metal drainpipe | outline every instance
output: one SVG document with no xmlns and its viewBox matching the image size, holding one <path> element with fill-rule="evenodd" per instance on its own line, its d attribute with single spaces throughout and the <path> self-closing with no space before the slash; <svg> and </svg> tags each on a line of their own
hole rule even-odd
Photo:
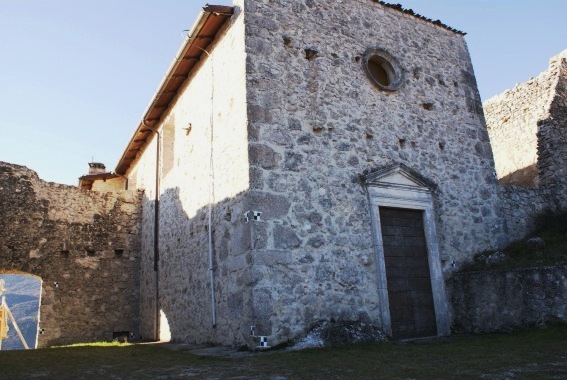
<svg viewBox="0 0 567 380">
<path fill-rule="evenodd" d="M 161 136 L 158 131 L 148 126 L 144 120 L 142 120 L 142 124 L 148 129 L 156 134 L 156 161 L 155 184 L 154 231 L 154 279 L 155 287 L 154 291 L 155 295 L 155 340 L 160 341 L 160 318 L 159 295 L 159 212 L 160 190 L 160 174 L 161 158 L 160 154 Z"/>
<path fill-rule="evenodd" d="M 214 154 L 213 147 L 214 137 L 213 133 L 214 121 L 214 64 L 211 57 L 211 54 L 206 50 L 197 46 L 202 51 L 211 59 L 211 92 L 210 135 L 210 150 L 209 173 L 209 187 L 208 222 L 208 233 L 209 255 L 209 271 L 211 294 L 212 328 L 216 327 L 216 303 L 215 296 L 214 273 L 213 261 L 214 253 L 212 230 L 212 204 L 214 200 Z"/>
</svg>

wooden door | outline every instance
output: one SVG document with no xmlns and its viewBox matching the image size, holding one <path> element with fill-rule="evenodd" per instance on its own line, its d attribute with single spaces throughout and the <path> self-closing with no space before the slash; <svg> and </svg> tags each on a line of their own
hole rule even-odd
<svg viewBox="0 0 567 380">
<path fill-rule="evenodd" d="M 401 339 L 432 336 L 437 335 L 436 321 L 429 267 L 427 247 L 424 233 L 423 212 L 418 210 L 414 210 L 380 207 L 379 210 L 385 262 L 392 331 L 393 339 Z"/>
</svg>

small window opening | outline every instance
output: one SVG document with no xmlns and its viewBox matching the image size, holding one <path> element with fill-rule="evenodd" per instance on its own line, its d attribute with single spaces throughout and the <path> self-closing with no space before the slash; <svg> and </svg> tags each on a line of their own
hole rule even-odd
<svg viewBox="0 0 567 380">
<path fill-rule="evenodd" d="M 388 63 L 384 61 L 377 57 L 371 57 L 368 62 L 368 68 L 370 72 L 370 75 L 382 85 L 388 87 L 391 83 L 390 78 L 386 70 L 385 66 Z"/>
<path fill-rule="evenodd" d="M 67 241 L 63 241 L 61 251 L 60 251 L 62 255 L 64 258 L 68 258 L 69 256 L 70 251 L 68 242 Z"/>
<path fill-rule="evenodd" d="M 114 250 L 116 258 L 120 258 L 122 257 L 124 253 L 124 249 L 116 249 Z"/>
<path fill-rule="evenodd" d="M 400 88 L 403 81 L 402 69 L 397 59 L 383 49 L 377 48 L 370 48 L 365 52 L 362 64 L 368 76 L 379 89 L 386 91 L 394 91 Z"/>
<path fill-rule="evenodd" d="M 88 257 L 94 257 L 96 255 L 96 251 L 92 249 L 87 249 L 86 252 Z"/>
<path fill-rule="evenodd" d="M 113 341 L 118 341 L 116 342 L 124 343 L 128 342 L 130 336 L 130 332 L 128 331 L 122 331 L 118 332 L 113 332 Z"/>
</svg>

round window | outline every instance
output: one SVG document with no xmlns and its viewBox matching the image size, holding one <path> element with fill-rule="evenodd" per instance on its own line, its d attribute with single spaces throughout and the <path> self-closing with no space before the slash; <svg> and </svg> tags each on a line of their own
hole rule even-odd
<svg viewBox="0 0 567 380">
<path fill-rule="evenodd" d="M 402 85 L 402 70 L 400 64 L 393 56 L 383 49 L 377 48 L 370 48 L 365 52 L 362 64 L 367 74 L 376 86 L 382 90 L 389 91 L 395 91 Z"/>
</svg>

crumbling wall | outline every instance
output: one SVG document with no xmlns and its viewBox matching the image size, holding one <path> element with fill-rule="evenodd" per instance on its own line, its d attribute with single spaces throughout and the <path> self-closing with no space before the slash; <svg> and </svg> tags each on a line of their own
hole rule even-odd
<svg viewBox="0 0 567 380">
<path fill-rule="evenodd" d="M 80 342 L 112 339 L 115 332 L 126 332 L 137 333 L 139 322 L 139 271 L 140 193 L 124 191 L 113 193 L 102 193 L 80 190 L 75 187 L 44 182 L 31 170 L 21 166 L 0 162 L 0 272 L 20 271 L 39 276 L 43 279 L 39 327 L 41 332 L 38 343 L 39 347 Z"/>
<path fill-rule="evenodd" d="M 248 108 L 251 148 L 250 158 L 254 200 L 250 202 L 251 208 L 263 213 L 263 219 L 253 224 L 253 232 L 260 238 L 252 253 L 253 271 L 261 274 L 252 296 L 253 322 L 263 328 L 258 333 L 268 335 L 276 342 L 288 339 L 320 320 L 355 320 L 375 323 L 380 320 L 375 261 L 368 197 L 357 176 L 373 169 L 401 162 L 437 185 L 434 203 L 441 257 L 446 272 L 470 259 L 472 254 L 504 243 L 503 223 L 498 214 L 498 191 L 491 149 L 469 54 L 462 35 L 373 1 L 363 0 L 345 2 L 284 0 L 275 2 L 246 1 L 246 32 Z M 364 52 L 373 46 L 385 49 L 399 61 L 404 75 L 398 91 L 381 91 L 368 78 L 362 65 Z M 281 206 L 274 212 L 275 200 Z"/>
<path fill-rule="evenodd" d="M 565 176 L 567 169 L 567 50 L 550 59 L 550 67 L 538 76 L 507 91 L 485 102 L 484 106 L 487 124 L 494 153 L 499 182 L 506 187 L 495 190 L 500 194 L 501 202 L 499 206 L 505 225 L 504 231 L 508 242 L 522 238 L 535 227 L 535 219 L 542 213 L 562 212 L 567 206 L 567 181 Z"/>
<path fill-rule="evenodd" d="M 565 80 L 565 59 L 567 55 L 566 51 L 551 59 L 549 68 L 538 76 L 484 102 L 484 109 L 499 181 L 503 185 L 516 185 L 526 187 L 536 187 L 550 182 L 546 180 L 541 184 L 540 178 L 542 174 L 546 179 L 548 175 L 554 175 L 553 164 L 545 158 L 556 157 L 561 145 L 560 141 L 554 144 L 554 138 L 557 134 L 547 131 L 551 128 L 541 127 L 555 118 L 554 114 L 565 107 L 552 106 L 560 92 Z"/>
<path fill-rule="evenodd" d="M 554 201 L 556 195 L 553 189 L 545 188 L 529 188 L 518 186 L 509 186 L 498 189 L 501 200 L 499 207 L 499 211 L 502 216 L 504 223 L 503 237 L 505 237 L 507 244 L 521 239 L 531 233 L 536 227 L 538 217 L 544 214 L 557 212 L 559 207 Z"/>
<path fill-rule="evenodd" d="M 470 272 L 459 273 L 453 276 L 448 283 L 448 288 L 454 312 L 453 326 L 455 331 L 471 333 L 490 332 L 508 332 L 512 329 L 527 325 L 561 321 L 567 323 L 567 267 L 546 267 L 509 270 Z"/>
<path fill-rule="evenodd" d="M 538 183 L 537 172 L 538 121 L 545 119 L 549 116 L 549 106 L 555 82 L 555 77 L 552 72 L 547 71 L 538 76 L 484 102 L 484 107 L 487 125 L 492 145 L 498 178 L 501 185 L 517 185 L 527 187 L 536 187 Z"/>
<path fill-rule="evenodd" d="M 567 209 L 567 49 L 560 54 L 552 59 L 550 70 L 557 71 L 557 80 L 555 88 L 554 96 L 549 107 L 549 111 L 550 117 L 544 120 L 540 120 L 538 124 L 539 128 L 538 137 L 538 155 L 539 157 L 538 168 L 541 186 L 552 190 L 555 195 L 554 199 L 560 208 Z"/>
</svg>

